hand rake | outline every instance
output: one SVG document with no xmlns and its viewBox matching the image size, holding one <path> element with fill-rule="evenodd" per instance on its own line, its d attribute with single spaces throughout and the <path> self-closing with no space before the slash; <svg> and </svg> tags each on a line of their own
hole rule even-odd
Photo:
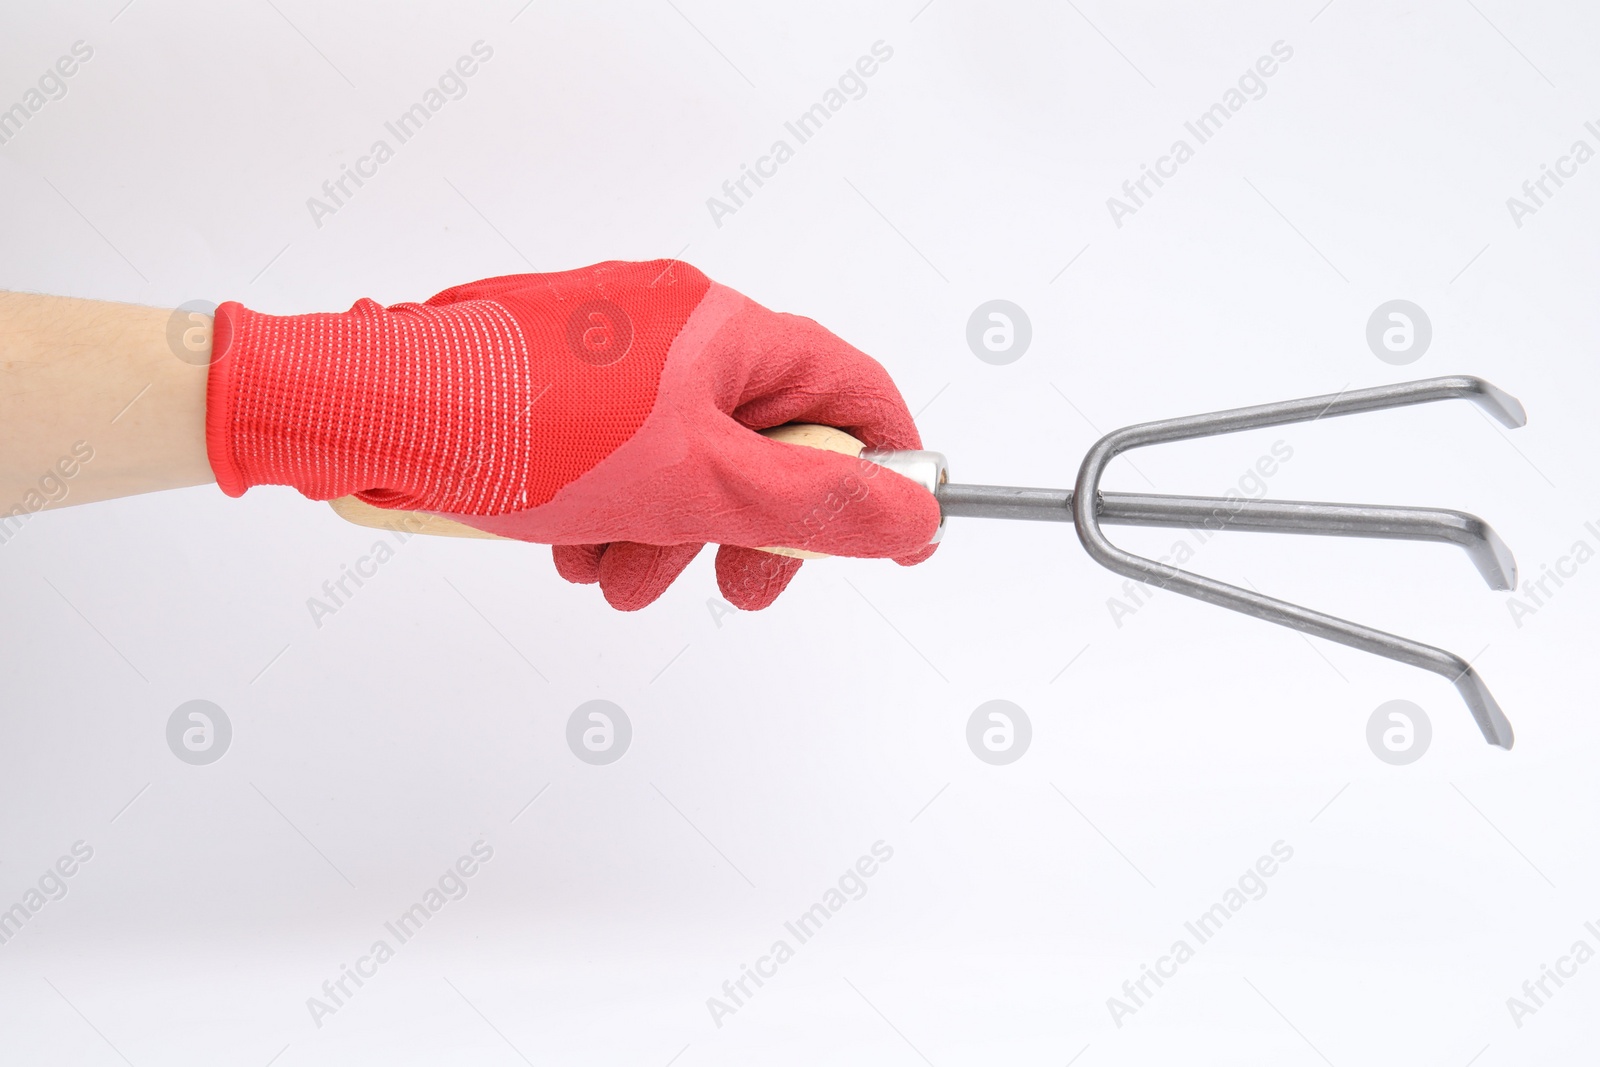
<svg viewBox="0 0 1600 1067">
<path fill-rule="evenodd" d="M 1492 590 L 1514 589 L 1517 569 L 1511 553 L 1485 520 L 1464 512 L 1426 508 L 1103 492 L 1098 487 L 1107 464 L 1122 452 L 1152 445 L 1450 399 L 1471 400 L 1507 427 L 1522 427 L 1527 417 L 1517 399 L 1476 376 L 1448 376 L 1137 424 L 1113 431 L 1095 443 L 1084 458 L 1072 490 L 950 483 L 944 455 L 928 451 L 871 451 L 845 432 L 824 426 L 788 425 L 763 432 L 774 439 L 852 454 L 913 479 L 937 495 L 944 520 L 952 516 L 1071 522 L 1085 550 L 1099 564 L 1131 579 L 1437 673 L 1456 685 L 1488 743 L 1510 750 L 1514 740 L 1512 726 L 1469 661 L 1445 650 L 1197 574 L 1125 551 L 1106 538 L 1102 525 L 1195 528 L 1446 542 L 1462 546 Z M 369 506 L 352 496 L 330 502 L 342 518 L 365 526 L 456 536 L 497 537 L 437 516 L 397 512 Z M 767 550 L 809 559 L 819 555 L 802 549 L 774 547 Z"/>
</svg>

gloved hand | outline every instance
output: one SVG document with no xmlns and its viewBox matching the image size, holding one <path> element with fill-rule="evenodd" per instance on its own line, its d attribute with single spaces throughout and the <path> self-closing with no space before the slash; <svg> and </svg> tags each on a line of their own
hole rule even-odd
<svg viewBox="0 0 1600 1067">
<path fill-rule="evenodd" d="M 936 498 L 907 478 L 852 457 L 766 439 L 754 431 L 793 421 L 839 427 L 875 449 L 918 449 L 921 441 L 900 394 L 881 365 L 807 318 L 771 312 L 682 262 L 609 262 L 573 271 L 492 278 L 452 288 L 425 301 L 384 307 L 363 298 L 346 313 L 270 317 L 227 302 L 216 310 L 206 418 L 207 453 L 221 489 L 234 497 L 257 484 L 285 484 L 318 501 L 351 494 L 378 507 L 431 512 L 501 536 L 552 544 L 557 571 L 570 582 L 598 583 L 609 604 L 626 611 L 654 601 L 708 541 L 720 544 L 715 572 L 724 597 L 740 609 L 764 608 L 790 583 L 801 561 L 754 550 L 780 545 L 841 556 L 890 557 L 907 566 L 929 557 L 940 514 Z"/>
</svg>

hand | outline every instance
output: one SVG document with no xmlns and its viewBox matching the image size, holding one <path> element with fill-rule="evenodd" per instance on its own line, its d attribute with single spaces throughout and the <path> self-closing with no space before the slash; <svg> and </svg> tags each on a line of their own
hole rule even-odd
<svg viewBox="0 0 1600 1067">
<path fill-rule="evenodd" d="M 628 611 L 654 601 L 708 541 L 719 543 L 716 574 L 723 596 L 742 609 L 764 608 L 792 581 L 801 561 L 754 550 L 780 545 L 842 556 L 886 556 L 908 565 L 927 558 L 940 513 L 935 497 L 908 479 L 851 457 L 768 440 L 754 431 L 795 421 L 838 426 L 872 448 L 916 449 L 921 443 L 905 405 L 883 367 L 807 318 L 771 312 L 680 262 L 602 263 L 578 271 L 491 278 L 444 291 L 423 304 L 378 305 L 363 299 L 347 313 L 285 317 L 260 315 L 231 302 L 218 308 L 207 416 L 208 453 L 223 491 L 237 496 L 252 484 L 290 484 L 315 500 L 353 494 L 378 507 L 431 512 L 490 533 L 553 545 L 557 570 L 570 581 L 598 583 L 609 604 Z"/>
</svg>

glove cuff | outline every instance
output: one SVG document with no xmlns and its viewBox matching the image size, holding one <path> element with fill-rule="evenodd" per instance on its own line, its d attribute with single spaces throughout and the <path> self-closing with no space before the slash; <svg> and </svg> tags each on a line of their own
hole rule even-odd
<svg viewBox="0 0 1600 1067">
<path fill-rule="evenodd" d="M 228 430 L 230 423 L 229 410 L 231 399 L 237 388 L 231 374 L 237 360 L 225 358 L 231 354 L 235 319 L 246 310 L 235 301 L 218 306 L 214 313 L 211 356 L 206 389 L 205 437 L 208 460 L 220 489 L 228 496 L 239 497 L 252 484 L 233 455 Z"/>
<path fill-rule="evenodd" d="M 483 300 L 441 307 L 401 304 L 386 308 L 363 298 L 345 313 L 290 316 L 264 315 L 231 301 L 217 308 L 207 392 L 206 436 L 209 460 L 222 491 L 236 497 L 255 484 L 286 484 L 317 501 L 353 494 L 376 506 L 409 509 L 440 507 L 487 514 L 523 506 L 536 481 L 534 422 L 524 417 L 550 379 L 538 373 L 520 324 L 499 304 Z"/>
<path fill-rule="evenodd" d="M 208 457 L 221 490 L 233 497 L 258 484 L 285 484 L 316 500 L 352 495 L 378 507 L 489 516 L 536 507 L 613 452 L 640 428 L 653 407 L 668 347 L 711 283 L 691 267 L 659 263 L 605 263 L 575 271 L 488 279 L 447 290 L 423 304 L 401 303 L 386 308 L 365 298 L 343 313 L 274 317 L 228 301 L 216 310 L 207 394 L 206 431 Z"/>
</svg>

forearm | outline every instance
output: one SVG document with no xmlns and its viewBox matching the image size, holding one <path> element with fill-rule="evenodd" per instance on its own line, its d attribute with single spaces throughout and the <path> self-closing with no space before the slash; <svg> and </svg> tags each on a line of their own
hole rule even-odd
<svg viewBox="0 0 1600 1067">
<path fill-rule="evenodd" d="M 213 482 L 205 444 L 205 394 L 211 318 L 196 315 L 183 359 L 176 356 L 168 339 L 170 309 L 0 291 L 0 516 L 18 507 L 30 511 Z"/>
</svg>

